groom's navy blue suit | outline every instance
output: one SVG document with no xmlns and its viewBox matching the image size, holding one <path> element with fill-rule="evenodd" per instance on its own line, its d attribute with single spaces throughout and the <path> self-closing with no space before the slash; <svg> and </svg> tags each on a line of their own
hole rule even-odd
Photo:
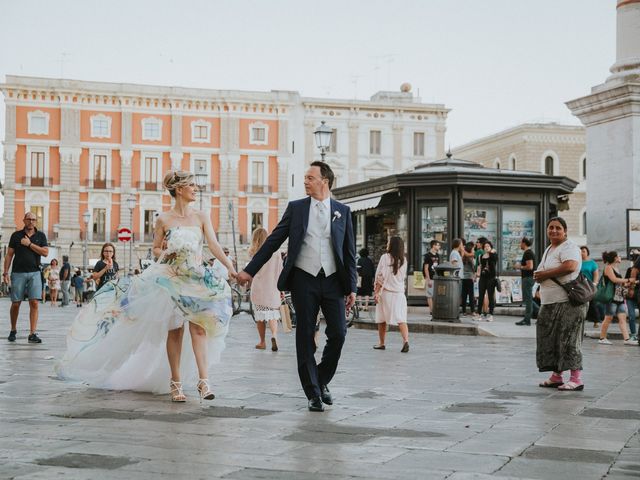
<svg viewBox="0 0 640 480">
<path fill-rule="evenodd" d="M 335 373 L 346 335 L 345 296 L 356 292 L 356 270 L 354 234 L 349 207 L 332 199 L 330 213 L 331 242 L 336 266 L 336 272 L 326 277 L 321 273 L 315 276 L 294 266 L 307 231 L 311 197 L 289 202 L 281 220 L 251 261 L 243 270 L 253 277 L 288 237 L 288 251 L 283 270 L 278 280 L 278 290 L 291 292 L 297 318 L 296 335 L 296 345 L 299 376 L 307 398 L 320 397 L 320 386 L 328 384 Z M 314 355 L 315 347 L 314 340 L 316 320 L 320 308 L 327 323 L 326 333 L 327 339 L 320 364 L 316 364 Z"/>
</svg>

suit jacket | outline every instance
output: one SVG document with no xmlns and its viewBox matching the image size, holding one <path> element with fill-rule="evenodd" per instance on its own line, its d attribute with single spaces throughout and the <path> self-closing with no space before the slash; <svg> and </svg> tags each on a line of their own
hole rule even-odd
<svg viewBox="0 0 640 480">
<path fill-rule="evenodd" d="M 291 274 L 302 245 L 308 226 L 311 197 L 289 202 L 289 203 L 280 221 L 263 245 L 244 269 L 249 274 L 254 276 L 279 248 L 285 240 L 289 238 L 287 258 L 277 284 L 279 291 L 291 291 Z M 331 240 L 337 269 L 336 273 L 345 295 L 356 292 L 356 283 L 357 279 L 355 255 L 355 241 L 350 209 L 349 207 L 331 198 Z"/>
</svg>

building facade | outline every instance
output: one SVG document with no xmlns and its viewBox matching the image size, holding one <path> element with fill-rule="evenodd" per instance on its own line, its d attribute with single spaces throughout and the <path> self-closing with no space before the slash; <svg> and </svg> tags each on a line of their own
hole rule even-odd
<svg viewBox="0 0 640 480">
<path fill-rule="evenodd" d="M 89 248 L 88 258 L 96 258 L 103 241 L 115 241 L 118 228 L 129 227 L 134 231 L 134 262 L 149 255 L 156 215 L 171 207 L 171 198 L 162 188 L 162 178 L 169 168 L 193 171 L 203 187 L 199 204 L 209 213 L 221 243 L 230 247 L 234 240 L 243 246 L 256 226 L 274 229 L 289 199 L 304 196 L 303 177 L 309 162 L 321 158 L 312 133 L 322 120 L 336 130 L 335 141 L 325 159 L 336 169 L 339 185 L 364 180 L 411 167 L 413 163 L 437 159 L 443 149 L 447 110 L 441 105 L 421 104 L 405 85 L 403 92 L 381 92 L 368 101 L 306 99 L 291 91 L 245 92 L 9 76 L 1 86 L 6 106 L 4 153 L 5 164 L 3 238 L 8 238 L 28 210 L 37 214 L 39 226 L 62 252 L 69 253 L 77 266 L 82 262 L 84 244 Z M 130 209 L 127 200 L 133 199 L 134 208 Z"/>
<path fill-rule="evenodd" d="M 565 201 L 560 202 L 558 213 L 567 221 L 570 239 L 581 245 L 587 244 L 587 216 L 586 211 L 587 169 L 585 128 L 578 126 L 573 126 L 550 123 L 526 123 L 479 139 L 453 149 L 455 156 L 477 162 L 487 167 L 500 169 L 536 172 L 559 176 L 565 176 L 579 183 L 568 197 L 568 205 Z"/>
</svg>

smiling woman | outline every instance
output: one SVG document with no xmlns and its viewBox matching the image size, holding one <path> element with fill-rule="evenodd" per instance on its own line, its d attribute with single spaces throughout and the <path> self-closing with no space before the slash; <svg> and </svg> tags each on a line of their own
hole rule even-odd
<svg viewBox="0 0 640 480">
<path fill-rule="evenodd" d="M 125 389 L 163 393 L 170 391 L 173 402 L 186 402 L 181 379 L 181 363 L 190 376 L 197 378 L 197 390 L 202 401 L 215 398 L 208 381 L 208 368 L 219 358 L 222 351 L 231 313 L 230 286 L 212 267 L 202 265 L 202 243 L 205 238 L 210 250 L 227 269 L 231 278 L 236 276 L 235 269 L 218 243 L 208 214 L 192 209 L 189 204 L 195 201 L 197 189 L 192 172 L 170 170 L 164 177 L 163 184 L 175 201 L 173 207 L 159 216 L 156 222 L 153 250 L 158 260 L 139 275 L 122 284 L 115 281 L 106 282 L 94 296 L 90 307 L 83 309 L 74 322 L 67 340 L 67 352 L 56 369 L 62 378 L 81 381 L 98 388 Z M 115 250 L 110 243 L 103 246 L 103 261 L 108 271 Z M 184 330 L 190 337 L 194 355 L 182 355 Z"/>
<path fill-rule="evenodd" d="M 581 256 L 579 247 L 567 238 L 567 224 L 562 217 L 554 217 L 547 222 L 547 236 L 551 244 L 544 252 L 542 260 L 534 274 L 534 278 L 540 285 L 541 308 L 538 316 L 536 332 L 537 340 L 536 360 L 539 371 L 543 372 L 552 371 L 551 377 L 538 385 L 541 387 L 563 390 L 584 390 L 584 385 L 581 379 L 582 361 L 581 349 L 583 325 L 587 309 L 587 304 L 576 306 L 571 304 L 564 288 L 555 282 L 566 283 L 576 279 L 579 275 L 581 264 Z M 570 370 L 571 374 L 569 381 L 564 383 L 562 376 L 563 370 Z"/>
</svg>

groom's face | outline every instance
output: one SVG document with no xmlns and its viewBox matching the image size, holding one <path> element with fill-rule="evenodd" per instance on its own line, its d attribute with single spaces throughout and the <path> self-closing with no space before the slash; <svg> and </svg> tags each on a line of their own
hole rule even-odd
<svg viewBox="0 0 640 480">
<path fill-rule="evenodd" d="M 304 181 L 305 193 L 310 196 L 319 200 L 324 199 L 328 190 L 328 180 L 323 178 L 321 174 L 320 167 L 315 166 L 311 166 L 305 174 Z"/>
</svg>

